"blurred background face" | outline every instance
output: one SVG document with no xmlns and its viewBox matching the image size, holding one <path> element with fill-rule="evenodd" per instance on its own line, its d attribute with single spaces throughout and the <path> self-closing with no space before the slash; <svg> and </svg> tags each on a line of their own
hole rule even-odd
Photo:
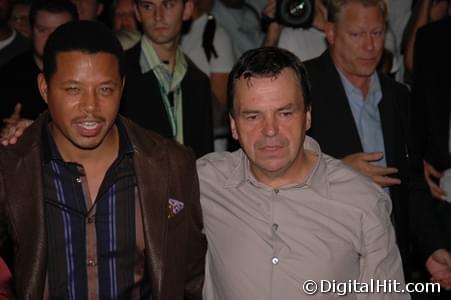
<svg viewBox="0 0 451 300">
<path fill-rule="evenodd" d="M 54 13 L 43 10 L 37 12 L 36 16 L 35 23 L 32 29 L 32 38 L 35 55 L 40 59 L 42 59 L 45 44 L 50 34 L 54 31 L 61 25 L 66 23 L 72 20 L 71 14 L 65 12 L 59 13 Z"/>
<path fill-rule="evenodd" d="M 6 25 L 9 20 L 11 12 L 13 5 L 13 1 L 11 0 L 0 0 L 0 25 Z"/>
<path fill-rule="evenodd" d="M 365 7 L 358 3 L 350 2 L 345 7 L 341 17 L 335 24 L 328 23 L 326 26 L 326 34 L 330 47 L 334 62 L 347 76 L 367 77 L 371 76 L 374 72 L 383 54 L 384 46 L 385 22 L 381 9 L 375 6 Z"/>
<path fill-rule="evenodd" d="M 9 25 L 26 37 L 31 38 L 31 30 L 29 22 L 29 18 L 30 10 L 31 5 L 27 4 L 16 4 L 13 8 L 11 15 Z"/>
<path fill-rule="evenodd" d="M 115 7 L 113 14 L 113 30 L 130 29 L 137 30 L 137 21 L 135 17 L 134 10 L 134 0 L 118 0 Z"/>
<path fill-rule="evenodd" d="M 164 44 L 177 41 L 180 35 L 183 22 L 191 18 L 192 12 L 192 2 L 190 1 L 183 2 L 183 0 L 140 0 L 137 7 L 137 18 L 142 24 L 145 35 L 155 44 Z"/>
<path fill-rule="evenodd" d="M 432 2 L 429 16 L 431 21 L 433 22 L 441 20 L 443 18 L 448 15 L 449 7 L 449 1 L 445 0 L 436 0 Z"/>
<path fill-rule="evenodd" d="M 96 20 L 97 16 L 99 16 L 101 13 L 103 9 L 103 4 L 98 1 L 100 0 L 72 0 L 72 2 L 76 5 L 80 21 L 81 20 Z"/>
</svg>

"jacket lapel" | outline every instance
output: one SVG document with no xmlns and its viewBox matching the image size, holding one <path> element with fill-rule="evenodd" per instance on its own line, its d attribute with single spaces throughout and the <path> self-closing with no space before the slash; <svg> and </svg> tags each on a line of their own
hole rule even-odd
<svg viewBox="0 0 451 300">
<path fill-rule="evenodd" d="M 312 101 L 312 121 L 315 127 L 315 131 L 321 132 L 320 136 L 329 142 L 325 146 L 321 140 L 320 141 L 323 149 L 326 154 L 329 150 L 340 158 L 351 153 L 362 152 L 363 149 L 358 131 L 345 90 L 337 70 L 332 60 L 330 51 L 326 50 L 318 59 L 320 68 L 315 68 L 315 79 L 313 88 L 315 89 Z M 339 126 L 325 126 L 325 124 L 332 124 L 339 121 Z M 324 88 L 323 84 L 326 80 L 328 84 L 328 88 Z M 314 97 L 318 94 L 318 100 Z M 321 103 L 317 102 L 321 99 Z"/>
<path fill-rule="evenodd" d="M 360 138 L 352 111 L 344 87 L 338 73 L 334 66 L 334 74 L 333 74 L 336 87 L 329 91 L 334 91 L 334 96 L 330 97 L 330 108 L 328 111 L 333 114 L 330 116 L 330 120 L 340 120 L 341 125 L 343 129 L 344 137 L 345 140 L 348 140 L 349 145 L 355 145 L 357 152 L 362 152 L 363 149 Z"/>
<path fill-rule="evenodd" d="M 168 193 L 168 159 L 167 155 L 155 141 L 147 139 L 147 144 L 140 143 L 141 139 L 136 136 L 132 126 L 126 126 L 129 137 L 135 148 L 134 159 L 134 164 L 142 212 L 145 240 L 148 268 L 152 282 L 152 288 L 155 299 L 159 299 L 159 297 L 162 293 L 163 271 L 165 265 L 166 253 L 166 248 L 168 201 L 169 198 Z M 129 124 L 129 122 L 124 121 L 124 124 Z"/>
<path fill-rule="evenodd" d="M 392 166 L 396 165 L 395 158 L 395 154 L 396 134 L 395 129 L 397 128 L 396 123 L 396 108 L 393 103 L 396 103 L 396 99 L 393 99 L 395 94 L 387 90 L 386 82 L 382 75 L 379 74 L 380 82 L 381 82 L 382 98 L 378 106 L 380 116 L 383 135 L 384 143 L 385 155 L 387 166 Z"/>
</svg>

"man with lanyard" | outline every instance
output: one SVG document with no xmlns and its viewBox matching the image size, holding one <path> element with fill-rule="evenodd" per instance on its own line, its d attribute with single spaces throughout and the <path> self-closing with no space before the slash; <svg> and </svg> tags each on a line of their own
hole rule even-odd
<svg viewBox="0 0 451 300">
<path fill-rule="evenodd" d="M 164 136 L 175 139 L 179 142 L 191 147 L 198 157 L 213 150 L 213 139 L 211 115 L 211 91 L 208 79 L 182 52 L 179 45 L 183 21 L 188 20 L 191 16 L 193 5 L 191 0 L 135 0 L 135 10 L 138 21 L 142 24 L 144 33 L 140 42 L 126 52 L 126 56 L 128 67 L 125 97 L 121 107 L 122 113 L 145 128 L 154 130 Z"/>
</svg>

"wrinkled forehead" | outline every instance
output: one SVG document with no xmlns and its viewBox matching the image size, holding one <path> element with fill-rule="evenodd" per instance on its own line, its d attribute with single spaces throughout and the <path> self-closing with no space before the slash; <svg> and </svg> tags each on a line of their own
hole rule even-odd
<svg viewBox="0 0 451 300">
<path fill-rule="evenodd" d="M 287 69 L 280 73 L 276 74 L 268 75 L 244 73 L 240 77 L 236 79 L 235 86 L 235 98 L 239 98 L 242 101 L 246 102 L 251 98 L 257 101 L 263 99 L 270 97 L 274 99 L 279 99 L 283 98 L 297 100 L 301 100 L 300 104 L 303 104 L 303 95 L 301 85 L 296 73 L 292 70 L 287 68 Z"/>
</svg>

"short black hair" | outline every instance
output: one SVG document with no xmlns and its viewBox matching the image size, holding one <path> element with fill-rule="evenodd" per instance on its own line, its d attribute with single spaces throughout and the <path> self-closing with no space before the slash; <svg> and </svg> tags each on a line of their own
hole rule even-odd
<svg viewBox="0 0 451 300">
<path fill-rule="evenodd" d="M 311 98 L 310 85 L 306 69 L 297 56 L 287 50 L 275 47 L 263 47 L 246 51 L 236 63 L 229 74 L 227 86 L 227 106 L 229 114 L 233 116 L 234 112 L 235 84 L 237 80 L 243 77 L 245 79 L 252 78 L 271 77 L 275 77 L 281 73 L 286 68 L 292 69 L 298 77 L 300 86 L 304 100 L 304 105 L 305 111 L 309 111 L 311 106 Z"/>
<path fill-rule="evenodd" d="M 78 20 L 78 14 L 76 6 L 69 0 L 45 0 L 41 1 L 33 1 L 30 9 L 29 22 L 31 27 L 34 27 L 36 20 L 36 16 L 39 11 L 44 11 L 52 13 L 68 13 L 71 17 L 72 21 Z"/>
<path fill-rule="evenodd" d="M 105 53 L 111 54 L 117 58 L 119 67 L 120 77 L 124 78 L 124 52 L 120 43 L 112 31 L 107 26 L 100 22 L 96 21 L 74 21 L 62 25 L 55 30 L 49 37 L 44 49 L 43 64 L 43 72 L 47 82 L 56 71 L 56 59 L 58 54 L 62 52 L 77 51 L 88 54 Z"/>
</svg>

